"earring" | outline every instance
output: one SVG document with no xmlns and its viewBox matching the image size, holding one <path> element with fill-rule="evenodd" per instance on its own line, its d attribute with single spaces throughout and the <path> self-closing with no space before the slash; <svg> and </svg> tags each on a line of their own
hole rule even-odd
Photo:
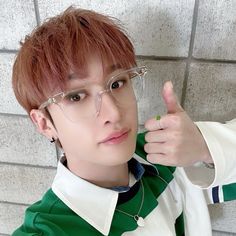
<svg viewBox="0 0 236 236">
<path fill-rule="evenodd" d="M 56 141 L 53 136 L 50 141 L 52 143 L 54 143 Z"/>
</svg>

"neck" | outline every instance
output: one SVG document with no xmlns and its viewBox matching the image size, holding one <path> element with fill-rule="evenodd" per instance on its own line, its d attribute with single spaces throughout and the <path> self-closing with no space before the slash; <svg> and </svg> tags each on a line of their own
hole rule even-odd
<svg viewBox="0 0 236 236">
<path fill-rule="evenodd" d="M 129 178 L 128 163 L 126 163 L 116 166 L 103 166 L 95 164 L 91 165 L 91 163 L 86 163 L 82 161 L 76 162 L 78 163 L 72 163 L 69 161 L 67 161 L 67 166 L 70 171 L 76 175 L 96 185 L 101 187 L 108 188 L 120 186 L 127 186 L 129 183 Z"/>
</svg>

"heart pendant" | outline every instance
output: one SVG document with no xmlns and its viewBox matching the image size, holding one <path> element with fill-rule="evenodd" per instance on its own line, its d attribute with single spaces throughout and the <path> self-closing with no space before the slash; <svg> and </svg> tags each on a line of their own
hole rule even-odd
<svg viewBox="0 0 236 236">
<path fill-rule="evenodd" d="M 144 219 L 142 217 L 138 217 L 137 223 L 139 225 L 137 226 L 144 227 L 145 223 Z"/>
</svg>

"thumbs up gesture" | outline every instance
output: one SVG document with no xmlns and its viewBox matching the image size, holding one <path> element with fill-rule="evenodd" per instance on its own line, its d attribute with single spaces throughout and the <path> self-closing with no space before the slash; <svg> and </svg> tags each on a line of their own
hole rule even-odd
<svg viewBox="0 0 236 236">
<path fill-rule="evenodd" d="M 147 154 L 147 160 L 153 163 L 171 166 L 190 166 L 199 161 L 204 162 L 211 163 L 212 159 L 209 151 L 204 139 L 199 130 L 181 106 L 178 101 L 177 97 L 174 92 L 172 83 L 169 81 L 164 84 L 162 92 L 162 96 L 164 100 L 167 111 L 167 114 L 163 116 L 158 120 L 154 118 L 150 119 L 145 122 L 145 127 L 148 131 L 145 136 L 146 143 L 144 149 Z"/>
</svg>

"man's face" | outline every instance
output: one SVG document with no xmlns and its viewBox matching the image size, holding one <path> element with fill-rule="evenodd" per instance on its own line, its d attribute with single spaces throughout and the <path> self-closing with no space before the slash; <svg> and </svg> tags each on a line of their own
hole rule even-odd
<svg viewBox="0 0 236 236">
<path fill-rule="evenodd" d="M 87 167 L 96 165 L 106 167 L 120 165 L 126 163 L 132 156 L 134 152 L 136 143 L 136 136 L 138 123 L 137 112 L 137 107 L 136 103 L 130 104 L 126 106 L 118 106 L 112 97 L 110 93 L 103 93 L 102 98 L 101 107 L 98 116 L 94 115 L 96 111 L 88 117 L 81 116 L 76 122 L 73 122 L 65 116 L 65 112 L 62 111 L 58 105 L 54 104 L 49 107 L 49 111 L 55 124 L 57 131 L 57 136 L 61 143 L 69 164 L 75 166 L 80 165 L 84 165 Z M 105 89 L 103 84 L 111 77 L 109 76 L 117 73 L 117 69 L 109 72 L 106 70 L 113 67 L 109 63 L 103 64 L 99 57 L 93 56 L 88 62 L 88 67 L 86 73 L 80 74 L 68 80 L 67 86 L 68 90 L 74 90 L 81 86 L 81 83 L 86 83 L 90 90 L 98 92 Z M 106 142 L 102 141 L 112 134 L 119 137 Z M 90 100 L 94 103 L 95 101 L 94 97 Z M 132 98 L 127 98 L 127 100 Z"/>
</svg>

